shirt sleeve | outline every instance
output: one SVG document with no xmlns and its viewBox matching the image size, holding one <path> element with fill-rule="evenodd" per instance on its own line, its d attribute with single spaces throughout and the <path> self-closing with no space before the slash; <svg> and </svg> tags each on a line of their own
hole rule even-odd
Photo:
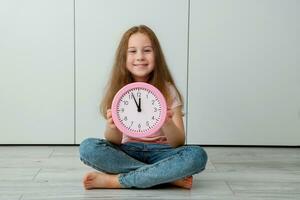
<svg viewBox="0 0 300 200">
<path fill-rule="evenodd" d="M 182 106 L 182 102 L 180 100 L 179 95 L 176 90 L 174 86 L 172 84 L 168 84 L 169 89 L 171 98 L 172 99 L 170 108 L 173 109 L 178 106 Z"/>
</svg>

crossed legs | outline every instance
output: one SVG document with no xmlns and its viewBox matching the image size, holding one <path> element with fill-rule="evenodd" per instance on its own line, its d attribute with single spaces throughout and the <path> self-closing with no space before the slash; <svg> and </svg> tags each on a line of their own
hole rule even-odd
<svg viewBox="0 0 300 200">
<path fill-rule="evenodd" d="M 203 170 L 206 164 L 207 156 L 204 150 L 197 146 L 185 146 L 169 150 L 155 153 L 159 154 L 153 164 L 147 164 L 136 159 L 126 153 L 117 146 L 110 143 L 104 140 L 96 139 L 87 139 L 80 145 L 80 152 L 81 160 L 86 164 L 102 172 L 90 172 L 85 175 L 83 179 L 83 184 L 86 189 L 101 188 L 146 188 L 165 183 L 170 183 L 177 186 L 185 188 L 191 188 L 193 179 L 192 175 Z"/>
</svg>

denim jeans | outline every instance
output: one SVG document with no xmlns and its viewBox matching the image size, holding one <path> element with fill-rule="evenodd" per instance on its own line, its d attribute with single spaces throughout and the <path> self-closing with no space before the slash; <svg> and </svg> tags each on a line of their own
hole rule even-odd
<svg viewBox="0 0 300 200">
<path fill-rule="evenodd" d="M 81 143 L 79 148 L 81 161 L 99 171 L 111 174 L 119 174 L 119 181 L 122 187 L 127 188 L 148 188 L 153 186 L 171 182 L 200 172 L 205 169 L 205 167 L 207 160 L 207 154 L 202 147 L 194 145 L 187 145 L 174 148 L 167 144 L 158 144 L 146 143 L 130 142 L 119 145 L 115 145 L 103 139 L 92 138 L 88 138 Z"/>
</svg>

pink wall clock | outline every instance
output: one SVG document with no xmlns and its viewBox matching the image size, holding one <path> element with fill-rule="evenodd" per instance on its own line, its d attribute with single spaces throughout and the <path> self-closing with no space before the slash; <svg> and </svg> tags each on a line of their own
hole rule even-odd
<svg viewBox="0 0 300 200">
<path fill-rule="evenodd" d="M 155 87 L 147 83 L 141 82 L 134 82 L 126 85 L 118 91 L 113 100 L 111 109 L 112 111 L 112 117 L 115 124 L 118 129 L 125 134 L 131 137 L 144 137 L 149 136 L 153 134 L 159 130 L 165 121 L 167 111 L 167 107 L 165 99 L 161 92 Z"/>
</svg>

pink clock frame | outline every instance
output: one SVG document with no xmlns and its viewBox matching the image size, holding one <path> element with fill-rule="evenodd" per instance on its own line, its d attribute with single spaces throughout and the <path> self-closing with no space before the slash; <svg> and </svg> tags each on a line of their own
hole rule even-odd
<svg viewBox="0 0 300 200">
<path fill-rule="evenodd" d="M 167 106 L 166 101 L 164 97 L 160 91 L 157 88 L 150 84 L 143 82 L 135 82 L 128 84 L 121 88 L 116 94 L 113 99 L 111 108 L 112 114 L 112 118 L 117 128 L 123 133 L 131 137 L 140 138 L 150 136 L 157 132 L 161 128 L 165 121 L 167 114 Z M 156 96 L 159 101 L 161 105 L 161 117 L 158 123 L 151 129 L 146 132 L 136 132 L 128 130 L 119 120 L 117 113 L 117 111 L 118 105 L 122 96 L 130 90 L 134 89 L 137 88 L 141 88 L 149 90 Z"/>
</svg>

